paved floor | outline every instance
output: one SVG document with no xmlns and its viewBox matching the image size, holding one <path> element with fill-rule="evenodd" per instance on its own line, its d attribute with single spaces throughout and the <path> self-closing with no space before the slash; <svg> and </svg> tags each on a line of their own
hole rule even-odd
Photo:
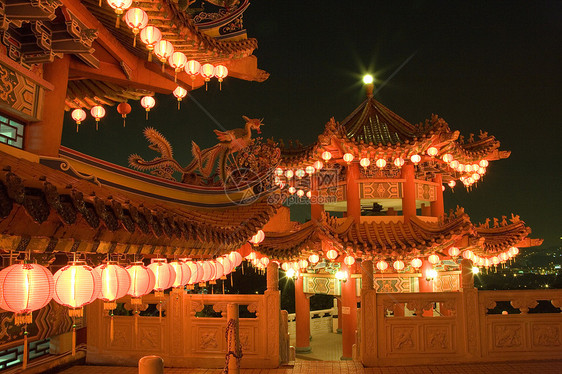
<svg viewBox="0 0 562 374">
<path fill-rule="evenodd" d="M 351 361 L 330 362 L 326 361 L 299 361 L 292 367 L 285 367 L 277 369 L 242 369 L 240 374 L 361 374 L 527 374 L 531 373 L 542 374 L 562 374 L 562 360 L 554 361 L 527 362 L 517 363 L 497 363 L 450 365 L 437 365 L 408 367 L 364 368 L 358 363 Z M 137 368 L 93 366 L 76 366 L 62 372 L 61 374 L 138 374 Z M 166 368 L 164 374 L 221 374 L 221 369 L 194 369 Z"/>
<path fill-rule="evenodd" d="M 297 353 L 297 359 L 309 360 L 332 361 L 339 361 L 342 356 L 342 335 L 340 334 L 325 332 L 327 333 L 318 333 L 313 336 L 310 342 L 311 349 L 311 353 Z"/>
</svg>

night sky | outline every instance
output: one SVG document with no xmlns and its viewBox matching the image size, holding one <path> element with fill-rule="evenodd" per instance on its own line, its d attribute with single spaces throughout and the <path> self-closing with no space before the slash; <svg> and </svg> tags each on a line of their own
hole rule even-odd
<svg viewBox="0 0 562 374">
<path fill-rule="evenodd" d="M 510 159 L 492 162 L 483 182 L 467 194 L 459 185 L 452 194 L 448 188 L 445 196 L 446 210 L 461 205 L 475 223 L 491 217 L 517 213 L 533 230 L 532 237 L 545 238 L 544 247 L 560 245 L 562 207 L 561 188 L 562 56 L 562 1 L 481 1 L 459 2 L 411 1 L 404 2 L 352 1 L 253 1 L 243 20 L 249 36 L 258 39 L 259 49 L 255 51 L 260 67 L 272 75 L 263 83 L 226 79 L 220 92 L 216 81 L 211 84 L 208 92 L 201 88 L 177 110 L 174 96 L 157 96 L 157 105 L 146 122 L 140 103 L 132 102 L 133 110 L 124 129 L 114 107 L 110 108 L 97 133 L 90 117 L 76 135 L 73 122 L 67 118 L 63 135 L 63 145 L 121 165 L 126 165 L 129 153 L 138 153 L 149 159 L 157 154 L 148 150 L 141 130 L 148 125 L 158 128 L 172 142 L 176 158 L 183 164 L 190 162 L 191 140 L 204 147 L 214 144 L 215 120 L 226 128 L 242 127 L 241 114 L 264 119 L 263 136 L 287 139 L 299 139 L 305 144 L 313 142 L 331 116 L 340 122 L 365 99 L 360 77 L 367 72 L 375 74 L 378 100 L 411 123 L 419 123 L 434 113 L 444 118 L 453 130 L 460 130 L 465 137 L 482 129 L 496 136 L 502 143 L 501 149 L 512 151 Z"/>
</svg>

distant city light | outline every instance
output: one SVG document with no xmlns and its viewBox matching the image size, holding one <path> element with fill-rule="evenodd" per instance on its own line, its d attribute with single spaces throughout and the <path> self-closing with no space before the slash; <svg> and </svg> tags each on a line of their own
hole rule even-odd
<svg viewBox="0 0 562 374">
<path fill-rule="evenodd" d="M 369 74 L 363 76 L 363 83 L 366 84 L 372 84 L 374 80 L 373 76 Z"/>
<path fill-rule="evenodd" d="M 479 274 L 480 270 L 478 267 L 472 267 L 472 273 L 475 274 Z"/>
</svg>

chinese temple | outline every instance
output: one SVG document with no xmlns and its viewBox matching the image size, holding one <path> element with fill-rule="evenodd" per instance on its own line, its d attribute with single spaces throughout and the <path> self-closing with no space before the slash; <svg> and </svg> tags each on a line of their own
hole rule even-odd
<svg viewBox="0 0 562 374">
<path fill-rule="evenodd" d="M 443 195 L 456 188 L 476 189 L 494 162 L 510 157 L 495 137 L 485 132 L 465 138 L 437 116 L 414 126 L 374 99 L 372 81 L 366 81 L 367 99 L 341 122 L 330 119 L 314 144 L 306 146 L 259 137 L 263 120 L 242 116 L 239 128 L 215 130 L 217 145 L 204 149 L 192 143 L 193 161 L 184 166 L 174 159 L 172 145 L 158 129 L 148 128 L 143 132 L 155 156 L 151 161 L 132 153 L 125 168 L 61 145 L 65 113 L 69 113 L 77 130 L 87 121 L 102 127 L 106 111 L 115 110 L 125 119 L 137 102 L 148 112 L 155 104 L 155 94 L 170 94 L 180 101 L 193 90 L 205 90 L 211 80 L 238 79 L 261 82 L 269 78 L 253 54 L 258 42 L 248 37 L 242 19 L 250 1 L 107 0 L 0 0 L 0 255 L 0 371 L 37 373 L 83 362 L 95 365 L 134 366 L 146 359 L 168 367 L 223 368 L 236 374 L 240 368 L 275 368 L 295 361 L 295 353 L 310 352 L 310 295 L 327 294 L 337 298 L 344 359 L 358 360 L 365 366 L 394 365 L 403 359 L 413 364 L 435 361 L 470 362 L 560 358 L 562 293 L 555 291 L 476 291 L 473 274 L 507 264 L 524 247 L 540 245 L 542 240 L 530 238 L 531 229 L 514 213 L 474 224 L 461 206 L 445 210 Z M 295 282 L 296 338 L 293 346 L 279 288 L 279 266 Z M 239 294 L 235 279 L 245 276 L 244 271 L 266 275 L 266 290 L 255 294 Z M 311 219 L 303 223 L 290 221 L 293 204 L 309 205 Z M 528 312 L 545 300 L 556 311 L 540 315 Z M 507 301 L 515 312 L 495 313 Z"/>
</svg>

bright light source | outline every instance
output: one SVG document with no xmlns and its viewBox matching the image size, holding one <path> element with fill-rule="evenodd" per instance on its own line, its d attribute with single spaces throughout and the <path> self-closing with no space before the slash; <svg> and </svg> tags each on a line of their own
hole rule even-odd
<svg viewBox="0 0 562 374">
<path fill-rule="evenodd" d="M 436 278 L 438 274 L 436 270 L 434 269 L 430 269 L 426 271 L 426 280 L 430 281 L 435 279 Z"/>
<path fill-rule="evenodd" d="M 286 275 L 289 278 L 294 278 L 296 274 L 294 269 L 291 268 L 287 270 Z"/>
<path fill-rule="evenodd" d="M 472 267 L 472 273 L 475 274 L 479 274 L 480 271 L 478 267 Z"/>
<path fill-rule="evenodd" d="M 335 275 L 335 277 L 336 279 L 341 281 L 344 280 L 344 281 L 347 280 L 347 272 L 343 271 L 337 271 Z"/>
<path fill-rule="evenodd" d="M 373 76 L 369 74 L 363 76 L 363 83 L 366 84 L 372 84 L 374 80 Z"/>
</svg>

